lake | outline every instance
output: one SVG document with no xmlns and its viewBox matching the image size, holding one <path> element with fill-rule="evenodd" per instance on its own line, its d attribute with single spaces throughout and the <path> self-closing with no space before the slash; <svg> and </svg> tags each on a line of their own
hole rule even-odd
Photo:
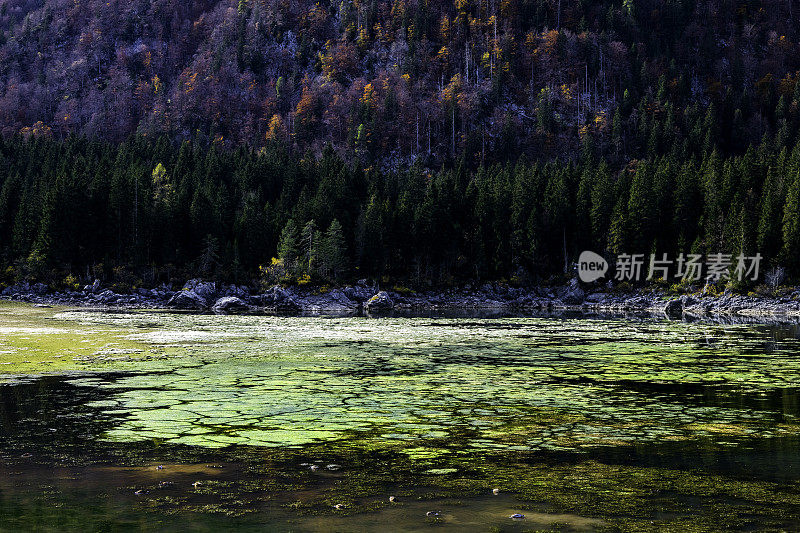
<svg viewBox="0 0 800 533">
<path fill-rule="evenodd" d="M 702 531 L 800 528 L 800 329 L 795 325 L 690 323 L 651 318 L 515 317 L 302 317 L 197 315 L 148 311 L 114 312 L 41 308 L 3 301 L 0 305 L 0 530 L 216 531 L 222 529 L 284 531 L 592 531 L 647 530 Z"/>
</svg>

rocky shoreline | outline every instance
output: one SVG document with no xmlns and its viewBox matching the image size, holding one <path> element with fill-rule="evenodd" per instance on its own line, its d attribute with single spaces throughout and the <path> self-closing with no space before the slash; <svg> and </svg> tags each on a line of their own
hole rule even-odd
<svg viewBox="0 0 800 533">
<path fill-rule="evenodd" d="M 325 291 L 313 288 L 274 286 L 263 292 L 246 286 L 224 285 L 193 279 L 177 290 L 164 285 L 151 289 L 138 289 L 131 294 L 118 294 L 103 286 L 98 280 L 79 291 L 49 291 L 47 285 L 24 283 L 8 287 L 0 293 L 2 299 L 29 302 L 34 304 L 127 309 L 175 309 L 222 314 L 253 313 L 350 315 L 413 312 L 481 311 L 525 314 L 529 313 L 571 311 L 585 313 L 644 314 L 664 316 L 674 319 L 697 319 L 705 317 L 769 317 L 800 321 L 800 288 L 784 292 L 781 297 L 746 296 L 729 293 L 718 294 L 700 293 L 677 296 L 654 290 L 621 292 L 600 286 L 585 289 L 576 279 L 564 286 L 523 288 L 494 283 L 443 290 L 421 292 L 382 290 L 376 285 L 363 280 L 357 284 Z"/>
</svg>

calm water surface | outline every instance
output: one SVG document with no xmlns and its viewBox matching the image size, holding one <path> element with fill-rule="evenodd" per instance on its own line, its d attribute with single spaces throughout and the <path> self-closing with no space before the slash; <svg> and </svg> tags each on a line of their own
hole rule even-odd
<svg viewBox="0 0 800 533">
<path fill-rule="evenodd" d="M 0 530 L 214 530 L 334 531 L 729 530 L 800 529 L 800 330 L 788 325 L 685 323 L 653 319 L 549 318 L 419 318 L 229 317 L 149 312 L 105 313 L 0 303 Z"/>
</svg>

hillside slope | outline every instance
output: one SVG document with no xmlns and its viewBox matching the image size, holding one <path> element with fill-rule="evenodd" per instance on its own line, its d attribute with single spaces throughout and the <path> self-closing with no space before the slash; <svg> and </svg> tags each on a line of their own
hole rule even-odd
<svg viewBox="0 0 800 533">
<path fill-rule="evenodd" d="M 572 158 L 582 147 L 619 163 L 681 147 L 689 151 L 712 148 L 737 153 L 766 134 L 793 137 L 797 127 L 797 72 L 800 67 L 800 10 L 791 1 L 671 0 L 578 1 L 574 0 L 348 0 L 338 1 L 216 0 L 3 0 L 0 4 L 0 129 L 4 135 L 29 132 L 59 137 L 73 131 L 117 142 L 135 133 L 260 146 L 272 140 L 317 153 L 329 142 L 344 156 L 399 166 L 418 158 L 433 166 L 462 154 L 475 163 L 514 158 L 523 153 L 535 159 Z"/>
</svg>

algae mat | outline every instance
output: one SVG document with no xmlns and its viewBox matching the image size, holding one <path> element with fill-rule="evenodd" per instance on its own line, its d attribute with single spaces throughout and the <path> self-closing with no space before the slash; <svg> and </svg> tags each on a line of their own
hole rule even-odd
<svg viewBox="0 0 800 533">
<path fill-rule="evenodd" d="M 357 432 L 413 445 L 407 453 L 429 454 L 444 451 L 432 445 L 468 433 L 458 444 L 471 448 L 552 449 L 578 450 L 589 446 L 709 437 L 723 443 L 747 436 L 774 437 L 799 433 L 792 391 L 800 372 L 797 340 L 768 327 L 589 320 L 533 319 L 295 318 L 258 316 L 228 317 L 144 313 L 110 314 L 62 312 L 55 316 L 80 328 L 111 328 L 127 332 L 124 342 L 145 345 L 147 353 L 171 352 L 174 357 L 127 362 L 140 372 L 107 384 L 102 378 L 75 380 L 77 384 L 120 391 L 96 406 L 128 414 L 125 422 L 104 435 L 110 440 L 159 439 L 175 443 L 208 446 L 235 444 L 285 446 L 335 439 Z M 787 393 L 789 402 L 776 422 L 774 410 L 756 408 L 766 397 Z M 713 401 L 696 397 L 700 394 L 714 394 Z"/>
<path fill-rule="evenodd" d="M 4 467 L 27 482 L 0 484 L 0 494 L 11 493 L 13 505 L 0 503 L 0 517 L 23 527 L 35 516 L 51 516 L 28 501 L 25 486 L 48 486 L 42 501 L 57 502 L 62 513 L 94 516 L 102 523 L 160 517 L 150 529 L 219 528 L 213 516 L 237 517 L 237 528 L 266 523 L 278 531 L 379 530 L 386 520 L 398 522 L 397 531 L 445 527 L 455 531 L 539 530 L 792 528 L 799 524 L 800 451 L 798 331 L 790 327 L 627 320 L 540 318 L 349 318 L 197 315 L 142 311 L 113 313 L 0 304 L 0 446 Z M 72 481 L 93 471 L 95 482 L 77 496 Z M 54 465 L 78 469 L 62 479 L 40 473 Z M 155 462 L 169 463 L 155 479 L 152 474 Z M 127 502 L 123 511 L 99 495 Z M 125 476 L 99 468 L 131 468 Z M 512 511 L 527 515 L 521 522 L 508 519 Z M 439 513 L 428 517 L 423 510 L 435 507 Z M 203 478 L 197 486 L 188 476 Z M 208 470 L 216 462 L 225 469 Z"/>
<path fill-rule="evenodd" d="M 58 311 L 45 307 L 36 307 L 28 304 L 0 301 L 0 383 L 19 378 L 70 371 L 94 371 L 122 366 L 129 361 L 159 358 L 165 356 L 164 349 L 128 338 L 131 332 L 112 326 L 100 324 L 82 324 L 72 320 L 58 318 Z"/>
</svg>

